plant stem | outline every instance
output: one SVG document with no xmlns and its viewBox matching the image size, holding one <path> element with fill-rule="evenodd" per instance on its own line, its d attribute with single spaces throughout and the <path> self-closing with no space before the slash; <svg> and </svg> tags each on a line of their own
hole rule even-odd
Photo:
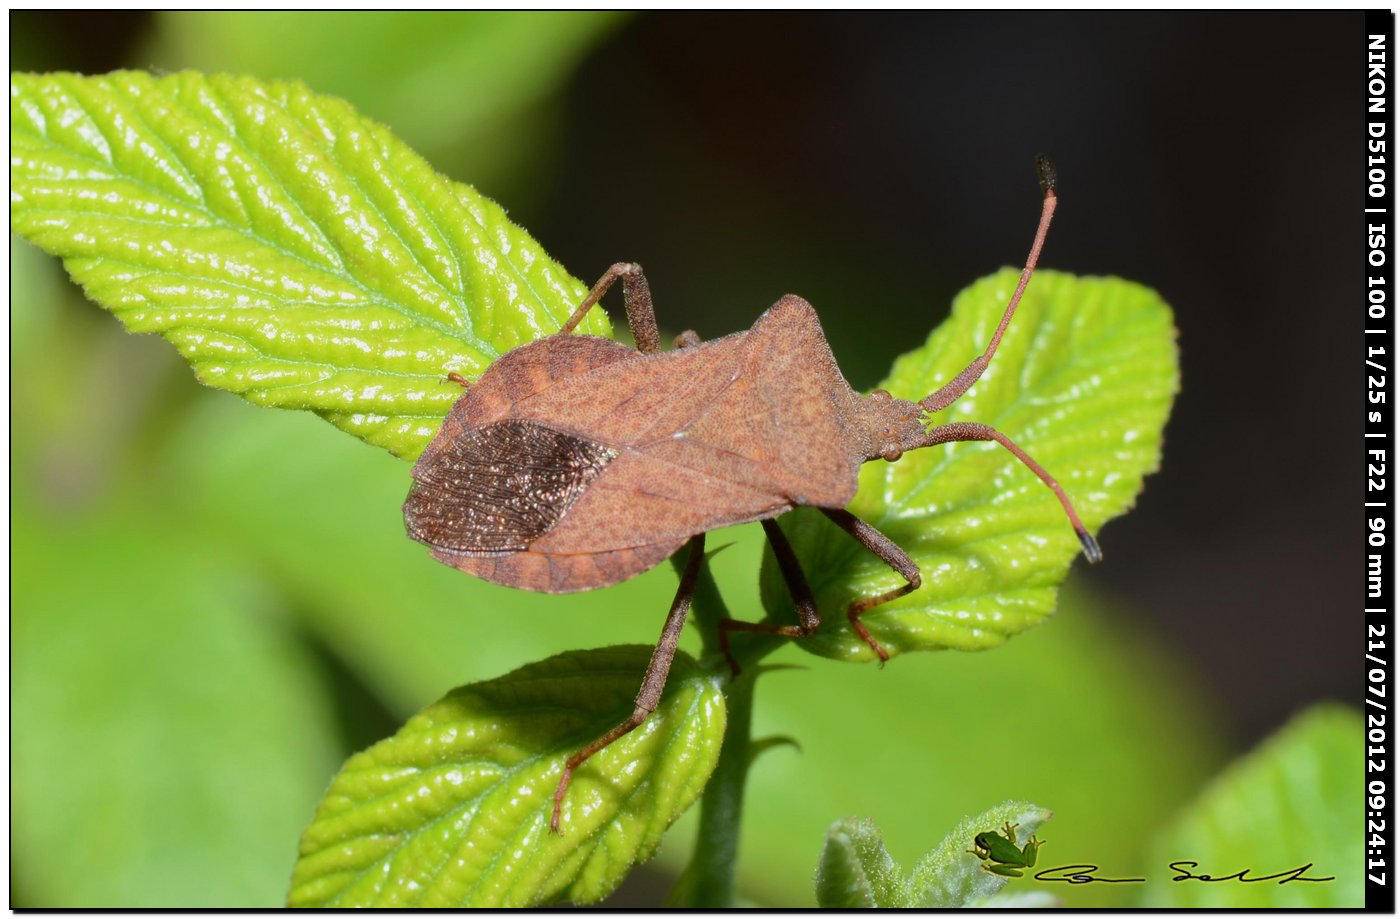
<svg viewBox="0 0 1400 919">
<path fill-rule="evenodd" d="M 702 657 L 708 658 L 718 655 L 719 622 L 730 616 L 729 612 L 708 565 L 704 564 L 701 569 L 692 600 L 692 620 L 700 632 L 702 640 Z M 683 561 L 674 555 L 671 562 L 679 574 L 683 567 Z"/>
<path fill-rule="evenodd" d="M 689 908 L 710 909 L 732 907 L 734 899 L 734 877 L 738 851 L 744 789 L 750 762 L 750 732 L 756 668 L 752 668 L 730 683 L 726 694 L 727 722 L 719 760 L 700 801 L 700 822 L 694 854 L 671 897 L 671 905 Z"/>
<path fill-rule="evenodd" d="M 763 671 L 757 663 L 784 641 L 772 635 L 742 635 L 733 652 L 742 669 L 740 676 L 730 680 L 726 689 L 726 726 L 719 759 L 700 800 L 700 825 L 692 858 L 669 898 L 671 906 L 708 909 L 731 907 L 734 900 L 734 878 L 739 844 L 744 790 L 751 758 L 751 722 L 756 677 Z M 702 634 L 703 658 L 728 678 L 729 664 L 721 657 L 718 645 L 719 622 L 731 616 L 707 565 L 702 568 L 693 596 L 693 620 Z M 674 557 L 672 562 L 679 572 L 683 563 Z"/>
</svg>

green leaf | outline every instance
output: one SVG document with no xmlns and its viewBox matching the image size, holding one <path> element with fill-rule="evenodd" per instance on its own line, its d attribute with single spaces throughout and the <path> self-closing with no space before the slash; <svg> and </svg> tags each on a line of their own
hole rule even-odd
<svg viewBox="0 0 1400 919">
<path fill-rule="evenodd" d="M 1151 290 L 1116 278 L 1080 278 L 1043 270 L 1035 275 L 987 372 L 964 397 L 933 418 L 932 423 L 978 421 L 995 426 L 1028 452 L 1064 486 L 1091 532 L 1132 505 L 1146 475 L 1158 466 L 1162 432 L 1178 383 L 1172 312 Z M 920 567 L 922 588 L 867 613 L 861 620 L 891 655 L 916 650 L 989 648 L 1035 624 L 1053 611 L 1056 591 L 1081 547 L 1054 494 L 1012 454 L 996 443 L 955 443 L 911 452 L 896 463 L 871 462 L 862 469 L 860 493 L 849 508 L 899 544 Z M 817 635 L 800 643 L 812 653 L 845 660 L 873 660 L 873 650 L 851 630 L 843 613 L 849 602 L 900 586 L 904 580 L 819 514 L 801 508 L 781 520 L 808 575 L 825 622 Z M 920 399 L 959 373 L 988 343 L 1019 275 L 1008 270 L 979 281 L 958 296 L 951 316 L 920 349 L 900 357 L 882 387 L 898 397 Z M 772 619 L 791 620 L 793 604 L 769 552 L 762 577 L 764 603 Z"/>
<path fill-rule="evenodd" d="M 983 862 L 971 851 L 976 833 L 999 830 L 1007 823 L 1015 824 L 1017 839 L 1024 844 L 1051 815 L 1050 811 L 1025 801 L 1007 801 L 975 817 L 965 817 L 937 848 L 925 855 L 912 872 L 909 883 L 911 905 L 932 909 L 985 905 L 985 901 L 1000 894 L 1010 879 L 982 870 Z"/>
<path fill-rule="evenodd" d="M 11 229 L 58 257 L 93 300 L 114 312 L 131 331 L 159 333 L 176 345 L 203 383 L 239 393 L 259 405 L 312 410 L 341 428 L 406 459 L 418 455 L 461 390 L 444 378 L 451 371 L 472 378 L 509 349 L 556 330 L 586 292 L 496 205 L 466 186 L 445 180 L 385 129 L 337 99 L 313 94 L 303 84 L 184 73 L 158 78 L 134 71 L 90 78 L 69 74 L 11 76 Z M 587 332 L 606 333 L 606 318 L 596 310 L 584 325 Z"/>
<path fill-rule="evenodd" d="M 590 759 L 575 774 L 564 801 L 560 835 L 549 831 L 554 791 L 567 757 L 629 716 L 651 648 L 628 646 L 561 654 L 494 680 L 459 688 L 409 721 L 399 733 L 349 760 L 334 781 L 303 840 L 289 900 L 290 906 L 529 906 L 563 896 L 577 902 L 595 901 L 612 891 L 632 865 L 651 856 L 666 828 L 696 799 L 715 765 L 724 728 L 724 700 L 715 677 L 699 669 L 688 655 L 677 654 L 660 708 L 639 727 Z"/>
<path fill-rule="evenodd" d="M 822 908 L 900 908 L 945 909 L 977 906 L 1032 907 L 1055 905 L 1054 898 L 1040 891 L 1012 900 L 1001 894 L 1009 879 L 980 869 L 982 862 L 970 851 L 976 833 L 999 829 L 1007 823 L 1018 824 L 1017 837 L 1027 840 L 1051 814 L 1043 809 L 1022 801 L 1009 801 L 978 816 L 964 818 L 936 849 L 927 854 L 908 877 L 884 847 L 879 828 L 869 819 L 846 818 L 831 826 L 816 874 L 817 901 Z"/>
<path fill-rule="evenodd" d="M 1364 804 L 1363 772 L 1364 729 L 1360 712 L 1337 705 L 1322 705 L 1303 713 L 1239 762 L 1228 768 L 1156 843 L 1141 905 L 1160 908 L 1346 909 L 1364 907 L 1362 840 Z M 1217 881 L 1175 880 L 1180 874 L 1168 865 L 1174 862 L 1196 862 L 1182 867 L 1191 874 L 1225 878 L 1247 868 L 1252 879 L 1309 866 L 1302 877 L 1335 879 L 1316 882 L 1296 880 Z"/>
<path fill-rule="evenodd" d="M 824 908 L 893 908 L 903 906 L 907 896 L 907 884 L 902 871 L 884 847 L 878 827 L 869 819 L 847 818 L 832 824 L 817 868 L 816 887 L 818 905 Z"/>
</svg>

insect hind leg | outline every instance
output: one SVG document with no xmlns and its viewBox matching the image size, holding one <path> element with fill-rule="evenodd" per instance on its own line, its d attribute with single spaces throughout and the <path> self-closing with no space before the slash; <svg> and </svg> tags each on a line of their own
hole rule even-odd
<svg viewBox="0 0 1400 919">
<path fill-rule="evenodd" d="M 906 579 L 906 584 L 874 596 L 855 600 L 847 607 L 847 617 L 853 628 L 870 646 L 880 659 L 882 664 L 889 660 L 889 653 L 871 635 L 859 617 L 874 608 L 917 590 L 921 584 L 921 575 L 917 565 L 899 546 L 873 526 L 847 511 L 823 508 L 822 512 L 837 525 Z"/>
<path fill-rule="evenodd" d="M 660 336 L 649 286 L 640 266 L 634 263 L 619 262 L 611 265 L 561 328 L 559 334 L 570 334 L 590 310 L 620 277 L 624 282 L 624 302 L 630 328 L 638 350 L 644 353 L 660 352 Z"/>
<path fill-rule="evenodd" d="M 794 638 L 808 637 L 816 632 L 822 621 L 809 585 L 791 545 L 775 520 L 765 518 L 761 522 L 779 565 L 780 570 L 792 596 L 800 625 L 776 625 L 765 623 L 752 623 L 731 619 L 720 620 L 718 644 L 736 678 L 742 670 L 729 647 L 729 632 L 736 631 L 750 633 L 773 634 Z"/>
<path fill-rule="evenodd" d="M 705 535 L 701 534 L 691 538 L 689 555 L 671 608 L 635 701 L 634 711 L 631 716 L 568 758 L 554 794 L 550 825 L 551 832 L 559 833 L 562 803 L 574 772 L 591 757 L 642 724 L 658 707 L 694 593 L 704 552 Z"/>
</svg>

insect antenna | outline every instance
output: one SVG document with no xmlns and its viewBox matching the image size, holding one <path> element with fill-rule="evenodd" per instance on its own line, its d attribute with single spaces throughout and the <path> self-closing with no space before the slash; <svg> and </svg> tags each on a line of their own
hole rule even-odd
<svg viewBox="0 0 1400 919">
<path fill-rule="evenodd" d="M 1040 184 L 1044 195 L 1040 220 L 1026 263 L 997 328 L 984 352 L 948 383 L 918 403 L 929 415 L 942 410 L 964 394 L 983 374 L 997 349 L 1036 267 L 1057 205 L 1055 169 L 1049 159 L 1039 154 L 1036 161 Z M 954 441 L 997 441 L 1032 471 L 1054 492 L 1073 527 L 1090 562 L 1102 560 L 1102 550 L 1082 522 L 1067 494 L 1055 479 L 1031 457 L 1006 436 L 988 425 L 964 422 L 938 426 L 928 430 L 917 446 L 927 446 Z"/>
<path fill-rule="evenodd" d="M 920 447 L 958 441 L 995 441 L 1004 447 L 1033 472 L 1054 492 L 1077 535 L 1087 559 L 1095 564 L 1103 558 L 1101 549 L 1081 520 L 1064 488 L 1038 463 L 1004 434 L 992 427 L 984 424 L 967 422 L 957 422 L 935 427 L 928 431 Z"/>
<path fill-rule="evenodd" d="M 1035 269 L 1057 205 L 1055 169 L 1049 159 L 1043 155 L 1037 155 L 1036 162 L 1040 182 L 1044 195 L 1040 220 L 1026 264 L 1022 271 L 1016 288 L 1010 299 L 999 324 L 984 352 L 948 383 L 918 403 L 929 414 L 940 411 L 962 396 L 984 372 L 1001 341 Z"/>
</svg>

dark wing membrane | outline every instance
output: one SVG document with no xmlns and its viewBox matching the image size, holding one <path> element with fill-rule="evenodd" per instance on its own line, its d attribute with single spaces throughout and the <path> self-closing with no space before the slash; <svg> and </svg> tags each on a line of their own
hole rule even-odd
<svg viewBox="0 0 1400 919">
<path fill-rule="evenodd" d="M 471 555 L 491 555 L 524 551 L 537 538 L 550 531 L 615 456 L 618 451 L 533 421 L 504 420 L 464 432 L 414 472 L 415 480 L 403 509 L 410 537 L 431 546 Z"/>
</svg>

